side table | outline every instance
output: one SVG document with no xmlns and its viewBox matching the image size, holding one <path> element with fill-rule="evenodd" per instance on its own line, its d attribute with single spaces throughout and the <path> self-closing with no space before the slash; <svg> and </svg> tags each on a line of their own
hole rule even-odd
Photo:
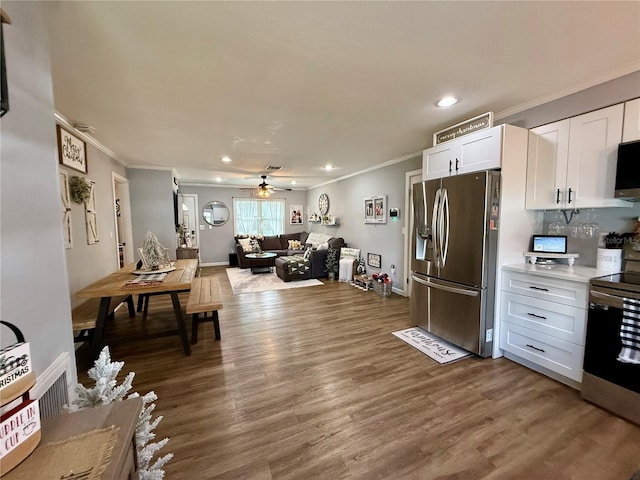
<svg viewBox="0 0 640 480">
<path fill-rule="evenodd" d="M 142 398 L 133 398 L 75 412 L 43 420 L 41 430 L 42 434 L 39 446 L 20 464 L 14 469 L 3 476 L 3 480 L 10 480 L 19 474 L 23 476 L 29 475 L 31 479 L 39 478 L 43 472 L 31 470 L 30 459 L 37 459 L 39 450 L 43 445 L 53 442 L 63 441 L 82 434 L 114 425 L 119 427 L 116 440 L 112 450 L 110 460 L 101 478 L 105 479 L 124 480 L 138 479 L 135 437 L 135 429 L 142 406 Z"/>
</svg>

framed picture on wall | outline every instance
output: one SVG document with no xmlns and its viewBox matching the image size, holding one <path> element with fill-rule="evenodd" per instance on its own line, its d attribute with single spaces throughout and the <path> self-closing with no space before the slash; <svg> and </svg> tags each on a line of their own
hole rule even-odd
<svg viewBox="0 0 640 480">
<path fill-rule="evenodd" d="M 65 166 L 86 174 L 88 171 L 86 153 L 86 145 L 84 141 L 59 125 L 57 125 L 57 133 L 59 157 L 59 163 Z"/>
<path fill-rule="evenodd" d="M 290 220 L 290 225 L 296 225 L 303 224 L 303 205 L 290 205 L 290 212 L 289 216 Z"/>
<path fill-rule="evenodd" d="M 381 268 L 381 255 L 372 253 L 368 253 L 367 256 L 367 265 L 372 267 L 375 268 Z"/>
<path fill-rule="evenodd" d="M 364 224 L 373 224 L 386 223 L 386 195 L 377 195 L 379 196 L 368 197 L 364 199 Z"/>
</svg>

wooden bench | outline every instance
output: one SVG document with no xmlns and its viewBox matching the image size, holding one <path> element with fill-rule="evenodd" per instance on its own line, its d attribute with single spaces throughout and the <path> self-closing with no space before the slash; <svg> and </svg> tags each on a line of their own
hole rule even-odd
<svg viewBox="0 0 640 480">
<path fill-rule="evenodd" d="M 76 306 L 72 311 L 72 321 L 73 331 L 79 332 L 74 337 L 74 342 L 79 342 L 91 339 L 94 330 L 96 326 L 96 321 L 101 301 L 101 298 L 91 298 Z M 124 296 L 112 297 L 109 307 L 109 318 L 113 318 L 115 309 L 123 302 L 127 303 L 130 318 L 135 316 L 135 311 L 132 295 Z"/>
<path fill-rule="evenodd" d="M 185 313 L 192 315 L 192 335 L 191 344 L 197 344 L 198 323 L 204 321 L 213 321 L 216 341 L 221 339 L 218 311 L 223 308 L 222 298 L 220 286 L 217 277 L 197 277 L 193 279 Z M 200 312 L 206 315 L 203 319 L 199 319 Z M 209 319 L 206 316 L 210 311 L 212 315 Z"/>
</svg>

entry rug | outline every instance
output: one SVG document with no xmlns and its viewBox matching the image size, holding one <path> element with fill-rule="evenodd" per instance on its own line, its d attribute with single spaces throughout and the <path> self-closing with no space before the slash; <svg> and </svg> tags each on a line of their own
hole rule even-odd
<svg viewBox="0 0 640 480">
<path fill-rule="evenodd" d="M 228 268 L 226 271 L 228 277 L 234 294 L 253 293 L 258 292 L 278 290 L 306 287 L 318 285 L 323 285 L 322 282 L 316 279 L 302 280 L 296 280 L 285 282 L 276 275 L 275 271 L 271 273 L 264 273 L 252 274 L 249 268 L 245 269 L 235 268 Z"/>
<path fill-rule="evenodd" d="M 441 364 L 447 364 L 459 360 L 468 356 L 472 355 L 470 352 L 463 350 L 444 341 L 434 335 L 430 334 L 419 328 L 415 327 L 393 332 L 392 334 L 431 358 Z"/>
</svg>

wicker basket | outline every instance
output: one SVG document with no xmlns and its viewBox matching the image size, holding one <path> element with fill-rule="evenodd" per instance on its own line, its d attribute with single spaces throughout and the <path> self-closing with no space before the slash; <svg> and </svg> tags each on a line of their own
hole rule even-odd
<svg viewBox="0 0 640 480">
<path fill-rule="evenodd" d="M 379 295 L 384 297 L 389 296 L 391 295 L 392 291 L 392 281 L 385 282 L 381 282 L 373 281 L 373 290 Z"/>
</svg>

